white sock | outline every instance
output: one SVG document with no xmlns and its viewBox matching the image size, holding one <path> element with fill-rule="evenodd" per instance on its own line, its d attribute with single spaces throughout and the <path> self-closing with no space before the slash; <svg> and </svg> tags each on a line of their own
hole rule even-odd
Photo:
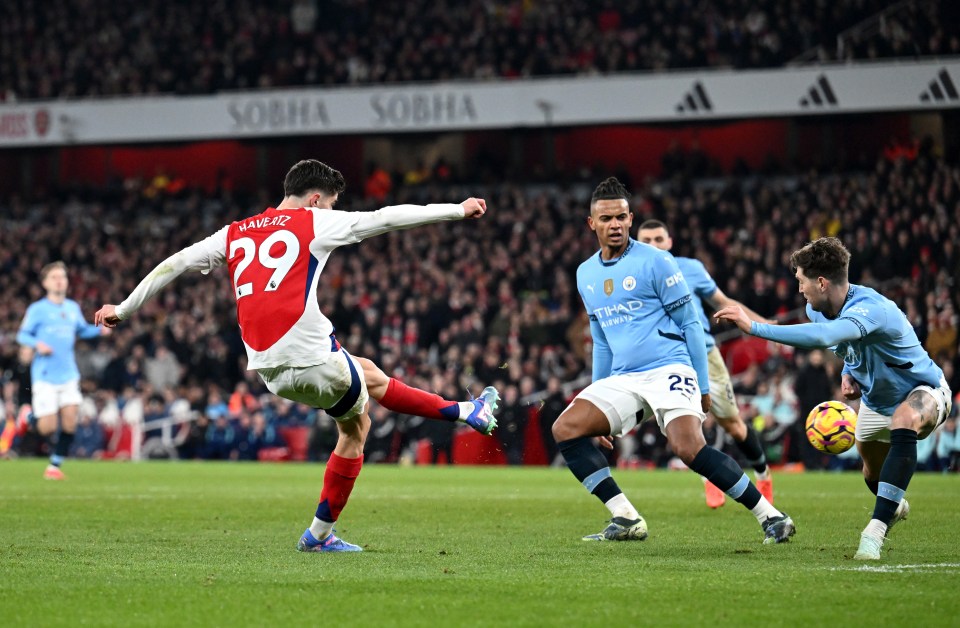
<svg viewBox="0 0 960 628">
<path fill-rule="evenodd" d="M 769 465 L 763 473 L 757 472 L 755 470 L 755 479 L 758 481 L 765 480 L 769 479 L 770 476 Z"/>
<path fill-rule="evenodd" d="M 471 401 L 464 401 L 458 402 L 459 410 L 459 419 L 461 422 L 466 420 L 466 419 L 475 409 L 475 404 Z"/>
<path fill-rule="evenodd" d="M 887 525 L 876 519 L 872 519 L 870 521 L 864 530 L 864 534 L 868 534 L 877 538 L 882 539 L 885 537 L 888 527 Z"/>
<path fill-rule="evenodd" d="M 761 496 L 760 500 L 755 507 L 750 510 L 761 524 L 769 518 L 782 516 L 781 512 L 772 506 L 767 499 Z"/>
<path fill-rule="evenodd" d="M 313 522 L 309 529 L 314 538 L 321 541 L 327 537 L 332 531 L 335 522 L 326 522 L 314 517 Z"/>
<path fill-rule="evenodd" d="M 611 513 L 613 517 L 620 517 L 631 520 L 638 519 L 640 515 L 622 492 L 606 502 L 605 505 Z"/>
</svg>

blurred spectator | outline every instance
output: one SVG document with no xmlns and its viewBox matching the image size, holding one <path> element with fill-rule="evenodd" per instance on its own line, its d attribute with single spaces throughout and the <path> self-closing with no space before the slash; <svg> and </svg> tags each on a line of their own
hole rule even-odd
<svg viewBox="0 0 960 628">
<path fill-rule="evenodd" d="M 371 420 L 371 426 L 364 450 L 364 462 L 396 462 L 397 454 L 395 447 L 396 443 L 397 415 L 387 410 L 378 404 L 371 404 L 370 414 Z M 447 464 L 452 464 L 452 457 L 447 459 Z M 436 421 L 428 421 L 425 423 L 440 423 Z"/>
<path fill-rule="evenodd" d="M 958 436 L 956 411 L 954 411 L 941 428 L 927 439 L 937 437 L 937 442 L 935 451 L 937 470 L 945 471 L 958 471 L 958 455 L 960 455 L 960 438 Z"/>
<path fill-rule="evenodd" d="M 318 412 L 312 426 L 308 442 L 308 460 L 318 462 L 325 462 L 333 451 L 336 446 L 338 438 L 338 429 L 333 419 L 324 412 Z"/>
<path fill-rule="evenodd" d="M 951 308 L 938 313 L 930 313 L 926 340 L 924 346 L 929 354 L 938 360 L 951 361 L 956 358 L 958 343 L 956 316 Z"/>
<path fill-rule="evenodd" d="M 255 412 L 251 415 L 243 414 L 240 418 L 237 443 L 237 459 L 241 460 L 254 461 L 258 460 L 259 453 L 262 449 L 270 447 L 282 447 L 284 443 L 274 427 L 268 424 L 262 412 Z"/>
<path fill-rule="evenodd" d="M 200 414 L 195 421 L 183 423 L 176 439 L 178 456 L 181 459 L 195 459 L 204 457 L 205 453 L 205 444 L 207 432 L 210 426 L 210 418 L 205 414 Z"/>
<path fill-rule="evenodd" d="M 105 445 L 104 431 L 96 417 L 82 413 L 77 426 L 76 436 L 71 448 L 70 455 L 79 458 L 98 458 L 102 455 Z"/>
<path fill-rule="evenodd" d="M 559 452 L 557 445 L 552 433 L 552 425 L 566 408 L 567 400 L 562 391 L 560 377 L 552 376 L 548 379 L 546 391 L 547 395 L 539 409 L 539 425 L 546 458 L 548 464 L 553 464 Z"/>
<path fill-rule="evenodd" d="M 231 417 L 239 417 L 246 412 L 253 412 L 259 409 L 260 405 L 258 401 L 249 391 L 248 384 L 244 381 L 240 381 L 236 385 L 227 405 L 227 414 Z"/>
<path fill-rule="evenodd" d="M 237 432 L 225 414 L 218 415 L 207 429 L 205 437 L 203 457 L 206 459 L 223 460 L 237 459 L 238 453 L 236 448 L 237 444 Z"/>
<path fill-rule="evenodd" d="M 181 367 L 175 356 L 163 344 L 156 347 L 154 356 L 144 360 L 144 374 L 147 380 L 154 389 L 160 391 L 176 386 L 180 378 Z"/>
<path fill-rule="evenodd" d="M 523 465 L 524 438 L 529 414 L 529 407 L 520 403 L 518 387 L 510 383 L 503 390 L 503 397 L 501 401 L 501 407 L 497 414 L 498 426 L 493 435 L 498 438 L 502 445 L 508 464 L 513 465 Z"/>
<path fill-rule="evenodd" d="M 364 184 L 364 192 L 365 198 L 373 200 L 382 205 L 391 193 L 393 185 L 390 175 L 385 170 L 375 163 L 368 164 L 367 177 Z"/>
</svg>

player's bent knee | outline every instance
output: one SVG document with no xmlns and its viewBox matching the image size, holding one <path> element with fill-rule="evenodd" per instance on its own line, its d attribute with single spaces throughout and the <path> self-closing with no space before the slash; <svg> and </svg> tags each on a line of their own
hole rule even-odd
<svg viewBox="0 0 960 628">
<path fill-rule="evenodd" d="M 705 445 L 705 443 L 698 443 L 691 440 L 687 440 L 679 443 L 671 443 L 671 447 L 676 455 L 687 465 L 689 466 L 700 451 Z"/>
<path fill-rule="evenodd" d="M 592 404 L 581 399 L 576 399 L 558 418 L 551 428 L 555 441 L 559 443 L 568 440 L 585 436 L 601 436 L 610 434 L 610 422 L 602 412 Z"/>
<path fill-rule="evenodd" d="M 555 421 L 551 427 L 551 431 L 556 442 L 559 443 L 577 437 L 575 425 L 575 419 L 571 419 L 564 414 Z"/>
<path fill-rule="evenodd" d="M 361 366 L 364 378 L 368 385 L 368 387 L 371 383 L 378 384 L 385 384 L 388 382 L 388 378 L 384 372 L 373 362 L 366 358 L 353 356 L 354 358 Z"/>
<path fill-rule="evenodd" d="M 342 439 L 362 446 L 365 442 L 371 426 L 371 421 L 368 414 L 365 412 L 343 420 L 336 420 L 338 430 Z"/>
</svg>

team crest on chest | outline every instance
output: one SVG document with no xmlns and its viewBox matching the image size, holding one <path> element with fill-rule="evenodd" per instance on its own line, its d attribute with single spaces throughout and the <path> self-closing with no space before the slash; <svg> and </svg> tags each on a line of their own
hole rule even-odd
<svg viewBox="0 0 960 628">
<path fill-rule="evenodd" d="M 627 291 L 633 290 L 636 286 L 636 279 L 632 276 L 626 276 L 623 280 L 622 285 L 623 289 Z"/>
<path fill-rule="evenodd" d="M 613 279 L 605 279 L 603 284 L 604 292 L 607 296 L 612 296 L 614 289 L 614 283 Z"/>
</svg>

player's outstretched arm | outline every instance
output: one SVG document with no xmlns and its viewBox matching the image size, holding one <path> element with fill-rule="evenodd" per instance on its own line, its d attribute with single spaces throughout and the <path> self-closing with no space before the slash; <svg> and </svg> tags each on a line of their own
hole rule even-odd
<svg viewBox="0 0 960 628">
<path fill-rule="evenodd" d="M 864 335 L 860 325 L 849 318 L 843 318 L 820 323 L 808 323 L 792 325 L 769 325 L 752 321 L 739 306 L 729 306 L 715 313 L 716 320 L 725 320 L 733 323 L 745 333 L 791 346 L 810 349 L 833 347 L 841 342 L 860 339 Z"/>
<path fill-rule="evenodd" d="M 106 304 L 95 314 L 94 323 L 109 328 L 126 319 L 167 285 L 188 270 L 199 270 L 205 273 L 223 264 L 226 259 L 226 234 L 229 227 L 224 227 L 216 233 L 170 256 L 151 271 L 120 305 Z"/>
<path fill-rule="evenodd" d="M 486 200 L 471 197 L 459 204 L 398 205 L 385 207 L 372 212 L 358 212 L 356 221 L 352 227 L 352 232 L 358 241 L 385 233 L 443 221 L 458 220 L 467 218 L 478 219 L 486 213 Z"/>
</svg>

